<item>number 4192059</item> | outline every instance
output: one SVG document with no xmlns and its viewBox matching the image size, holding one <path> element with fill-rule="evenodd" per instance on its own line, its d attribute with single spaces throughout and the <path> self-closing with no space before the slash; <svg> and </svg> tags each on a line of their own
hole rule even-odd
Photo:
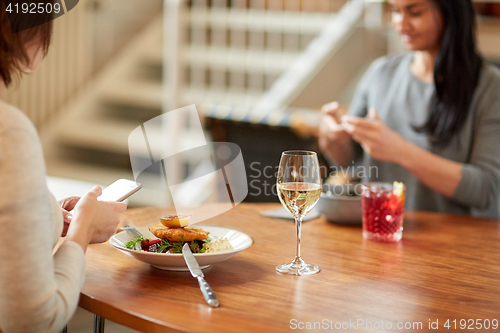
<svg viewBox="0 0 500 333">
<path fill-rule="evenodd" d="M 466 330 L 475 329 L 498 329 L 499 325 L 497 318 L 492 320 L 488 319 L 461 319 L 457 321 L 457 319 L 452 320 L 448 319 L 443 326 L 448 329 L 468 329 Z"/>
</svg>

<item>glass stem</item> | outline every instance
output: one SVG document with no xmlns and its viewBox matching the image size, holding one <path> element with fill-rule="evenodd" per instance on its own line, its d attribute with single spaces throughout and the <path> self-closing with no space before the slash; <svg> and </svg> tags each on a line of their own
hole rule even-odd
<svg viewBox="0 0 500 333">
<path fill-rule="evenodd" d="M 296 260 L 299 259 L 301 259 L 300 247 L 301 237 L 301 230 L 302 220 L 302 216 L 298 216 L 300 217 L 295 217 L 296 235 Z"/>
</svg>

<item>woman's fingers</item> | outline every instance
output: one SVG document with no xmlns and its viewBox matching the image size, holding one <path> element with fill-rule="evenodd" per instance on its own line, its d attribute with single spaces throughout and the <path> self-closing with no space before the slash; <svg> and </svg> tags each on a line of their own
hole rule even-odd
<svg viewBox="0 0 500 333">
<path fill-rule="evenodd" d="M 64 222 L 70 223 L 72 219 L 73 215 L 66 210 L 62 208 L 62 213 Z"/>
<path fill-rule="evenodd" d="M 357 126 L 361 128 L 367 128 L 365 129 L 375 128 L 380 125 L 380 119 L 375 109 L 370 107 L 368 114 L 364 117 L 357 117 L 345 115 L 341 117 L 341 121 L 343 125 L 352 128 L 353 126 Z"/>
<path fill-rule="evenodd" d="M 333 102 L 324 105 L 321 111 L 323 116 L 330 117 L 340 124 L 341 120 L 341 116 L 340 107 L 338 103 L 337 102 Z"/>
<path fill-rule="evenodd" d="M 115 209 L 118 213 L 122 213 L 123 212 L 127 209 L 127 205 L 123 202 L 112 202 L 112 205 L 113 203 Z"/>
<path fill-rule="evenodd" d="M 64 210 L 69 211 L 73 210 L 75 206 L 78 202 L 80 199 L 80 197 L 74 196 L 73 197 L 69 197 L 62 200 L 60 203 L 61 206 Z"/>
<path fill-rule="evenodd" d="M 87 193 L 91 193 L 97 197 L 101 195 L 102 193 L 102 188 L 99 186 L 95 186 Z"/>
<path fill-rule="evenodd" d="M 352 137 L 356 141 L 360 143 L 365 143 L 371 141 L 375 141 L 380 134 L 380 121 L 373 119 L 362 118 L 358 117 L 344 116 L 342 119 L 342 124 L 345 129 Z"/>
<path fill-rule="evenodd" d="M 63 228 L 62 232 L 61 237 L 65 237 L 67 233 L 73 216 L 67 210 L 63 209 L 62 208 L 63 220 Z"/>
<path fill-rule="evenodd" d="M 363 128 L 370 129 L 375 127 L 378 126 L 376 121 L 373 120 L 375 119 L 370 119 L 358 117 L 348 116 L 342 116 L 342 124 L 345 126 Z"/>
<path fill-rule="evenodd" d="M 375 109 L 376 108 L 370 108 L 368 113 L 367 118 L 373 120 L 380 120 L 380 119 Z"/>
<path fill-rule="evenodd" d="M 325 116 L 327 117 L 323 117 L 322 121 L 327 131 L 332 132 L 330 131 L 334 131 L 338 129 L 339 125 L 335 120 L 335 119 L 329 116 Z"/>
<path fill-rule="evenodd" d="M 97 200 L 97 196 L 98 198 L 102 193 L 102 188 L 99 186 L 95 186 L 85 194 L 84 197 L 90 198 L 94 200 Z"/>
<path fill-rule="evenodd" d="M 345 131 L 349 133 L 353 138 L 357 136 L 361 136 L 365 137 L 367 136 L 374 137 L 379 130 L 379 125 L 373 121 L 362 118 L 354 117 L 348 117 L 344 116 L 342 120 L 342 125 L 345 129 Z"/>
<path fill-rule="evenodd" d="M 340 123 L 340 118 L 339 105 L 336 101 L 323 106 L 321 113 L 321 119 L 319 129 L 319 134 L 320 142 L 326 140 L 330 143 L 339 139 L 348 139 L 349 135 Z"/>
<path fill-rule="evenodd" d="M 335 112 L 339 107 L 339 106 L 338 102 L 335 101 L 324 105 L 323 104 L 322 110 L 321 108 L 322 113 L 326 113 Z"/>
<path fill-rule="evenodd" d="M 370 132 L 370 133 L 365 132 L 361 131 L 359 131 L 351 134 L 353 140 L 359 143 L 367 143 L 374 142 L 376 139 L 376 135 Z"/>
</svg>

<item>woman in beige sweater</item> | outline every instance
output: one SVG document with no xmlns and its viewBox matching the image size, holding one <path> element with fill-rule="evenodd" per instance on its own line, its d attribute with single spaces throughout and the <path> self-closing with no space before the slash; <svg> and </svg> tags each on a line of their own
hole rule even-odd
<svg viewBox="0 0 500 333">
<path fill-rule="evenodd" d="M 104 242 L 114 233 L 119 222 L 119 213 L 127 209 L 124 203 L 96 201 L 102 190 L 96 186 L 81 198 L 62 201 L 62 208 L 47 190 L 44 159 L 38 135 L 30 120 L 18 109 L 0 100 L 0 234 L 3 238 L 0 244 L 0 332 L 59 332 L 69 320 L 76 308 L 85 275 L 85 251 L 88 244 Z M 15 21 L 10 25 L 2 0 L 0 0 L 0 94 L 12 81 L 13 76 L 36 69 L 46 53 L 50 41 L 51 27 L 50 23 L 16 33 Z M 63 233 L 63 212 L 74 208 L 71 224 L 65 226 L 67 236 L 57 252 L 53 255 L 53 247 Z"/>
</svg>

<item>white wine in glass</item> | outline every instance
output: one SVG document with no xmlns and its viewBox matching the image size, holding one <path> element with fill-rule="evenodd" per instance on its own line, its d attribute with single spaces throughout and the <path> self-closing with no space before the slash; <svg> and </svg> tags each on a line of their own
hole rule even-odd
<svg viewBox="0 0 500 333">
<path fill-rule="evenodd" d="M 297 242 L 295 259 L 290 263 L 276 266 L 276 270 L 281 273 L 295 275 L 308 275 L 317 273 L 321 270 L 318 266 L 307 264 L 301 259 L 300 249 L 301 233 L 301 226 L 303 217 L 313 209 L 320 197 L 321 191 L 321 182 L 319 168 L 319 164 L 316 153 L 307 151 L 284 151 L 281 157 L 277 180 L 278 196 L 284 207 L 294 216 L 296 229 Z"/>
</svg>

